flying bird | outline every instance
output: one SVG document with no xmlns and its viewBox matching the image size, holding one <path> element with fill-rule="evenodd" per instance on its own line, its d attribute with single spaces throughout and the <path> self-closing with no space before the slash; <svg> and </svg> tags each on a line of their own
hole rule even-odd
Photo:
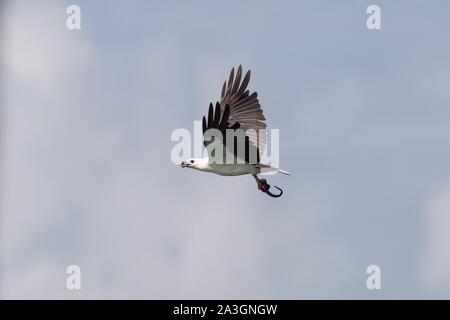
<svg viewBox="0 0 450 320">
<path fill-rule="evenodd" d="M 264 154 L 267 133 L 265 119 L 256 92 L 251 93 L 247 89 L 250 79 L 250 69 L 242 79 L 242 66 L 239 66 L 235 75 L 234 67 L 231 71 L 228 80 L 224 82 L 222 89 L 220 100 L 214 105 L 210 103 L 207 117 L 203 117 L 202 126 L 204 145 L 208 153 L 208 157 L 190 159 L 182 162 L 181 167 L 194 169 L 206 172 L 210 172 L 225 176 L 233 176 L 250 174 L 255 178 L 258 189 L 272 197 L 279 197 L 283 194 L 283 190 L 274 185 L 281 193 L 275 194 L 270 191 L 270 186 L 265 179 L 260 179 L 257 175 L 261 173 L 274 171 L 289 175 L 290 173 L 260 162 L 260 156 Z"/>
</svg>

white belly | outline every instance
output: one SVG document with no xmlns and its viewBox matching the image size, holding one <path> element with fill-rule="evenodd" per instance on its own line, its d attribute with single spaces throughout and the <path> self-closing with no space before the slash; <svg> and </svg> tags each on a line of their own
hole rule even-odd
<svg viewBox="0 0 450 320">
<path fill-rule="evenodd" d="M 255 167 L 255 165 L 247 164 L 211 164 L 210 166 L 213 172 L 220 175 L 227 176 L 232 176 L 249 174 L 253 174 L 255 175 L 259 173 L 260 169 Z"/>
</svg>

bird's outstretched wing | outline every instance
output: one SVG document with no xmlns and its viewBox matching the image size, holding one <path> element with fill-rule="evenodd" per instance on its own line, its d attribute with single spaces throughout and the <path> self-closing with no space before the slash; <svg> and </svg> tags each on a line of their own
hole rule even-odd
<svg viewBox="0 0 450 320">
<path fill-rule="evenodd" d="M 247 89 L 250 79 L 250 71 L 248 71 L 242 79 L 242 67 L 239 66 L 235 77 L 234 68 L 230 72 L 229 80 L 224 82 L 222 90 L 220 104 L 218 101 L 214 109 L 212 102 L 209 107 L 208 118 L 203 117 L 203 135 L 209 129 L 218 129 L 222 134 L 225 147 L 230 146 L 226 142 L 226 130 L 229 129 L 235 130 L 242 129 L 245 135 L 245 156 L 243 160 L 248 163 L 254 161 L 250 155 L 256 154 L 256 164 L 260 162 L 260 157 L 264 152 L 266 144 L 266 125 L 264 116 L 256 92 L 251 93 Z M 236 158 L 238 157 L 237 150 L 237 140 L 235 138 L 233 152 Z M 212 142 L 205 139 L 204 143 L 206 148 Z M 229 152 L 230 148 L 226 148 L 225 152 Z"/>
</svg>

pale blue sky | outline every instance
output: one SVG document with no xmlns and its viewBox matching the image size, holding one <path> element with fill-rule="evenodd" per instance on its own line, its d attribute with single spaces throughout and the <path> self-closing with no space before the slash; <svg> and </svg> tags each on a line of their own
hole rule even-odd
<svg viewBox="0 0 450 320">
<path fill-rule="evenodd" d="M 450 3 L 443 1 L 236 1 L 225 2 L 187 1 L 158 2 L 144 1 L 44 1 L 38 2 L 8 1 L 2 9 L 2 61 L 4 85 L 2 154 L 4 184 L 2 216 L 2 295 L 7 298 L 450 298 L 450 91 L 450 47 L 448 40 Z M 280 129 L 280 165 L 294 175 L 269 177 L 269 182 L 281 186 L 286 192 L 281 199 L 271 199 L 258 191 L 252 177 L 226 178 L 179 168 L 170 162 L 171 132 L 177 128 L 193 128 L 193 120 L 201 120 L 210 102 L 215 102 L 232 66 L 241 65 L 252 70 L 251 89 L 258 92 L 269 127 Z M 65 268 L 71 264 L 81 265 L 83 290 L 76 292 L 65 289 Z M 78 4 L 82 11 L 82 31 L 70 31 L 65 28 L 66 5 Z M 372 263 L 382 267 L 382 290 L 367 291 L 365 270 Z M 366 28 L 366 6 L 375 3 L 381 7 L 382 30 L 370 31 Z"/>
</svg>

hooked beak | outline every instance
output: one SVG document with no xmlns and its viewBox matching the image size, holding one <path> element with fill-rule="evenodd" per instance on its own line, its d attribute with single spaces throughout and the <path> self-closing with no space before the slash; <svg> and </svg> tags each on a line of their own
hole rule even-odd
<svg viewBox="0 0 450 320">
<path fill-rule="evenodd" d="M 181 162 L 181 167 L 184 168 L 184 167 L 188 167 L 188 164 L 184 161 Z"/>
</svg>

